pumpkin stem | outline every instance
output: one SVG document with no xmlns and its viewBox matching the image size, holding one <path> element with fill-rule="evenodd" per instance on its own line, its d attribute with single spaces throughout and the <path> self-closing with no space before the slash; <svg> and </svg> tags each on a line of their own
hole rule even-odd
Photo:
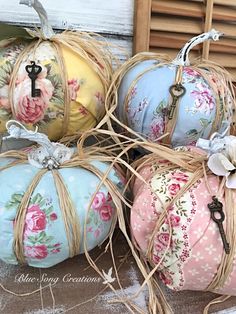
<svg viewBox="0 0 236 314">
<path fill-rule="evenodd" d="M 25 139 L 36 142 L 41 147 L 34 149 L 30 150 L 28 157 L 29 163 L 38 168 L 47 168 L 50 170 L 59 168 L 60 165 L 66 161 L 70 160 L 70 159 L 73 154 L 73 149 L 71 149 L 62 144 L 58 143 L 54 143 L 50 141 L 46 135 L 38 132 L 38 126 L 35 131 L 28 130 L 26 127 L 19 122 L 15 120 L 9 120 L 6 124 L 7 131 L 10 135 L 2 138 L 5 140 L 12 138 L 21 139 Z"/>
<path fill-rule="evenodd" d="M 220 32 L 215 30 L 216 29 L 212 29 L 211 31 L 204 33 L 194 37 L 187 42 L 180 51 L 177 56 L 173 61 L 172 63 L 176 64 L 174 65 L 189 66 L 190 64 L 189 57 L 189 53 L 192 48 L 197 45 L 204 42 L 209 40 L 213 40 L 216 41 L 220 39 L 218 38 L 224 34 Z"/>
<path fill-rule="evenodd" d="M 18 3 L 26 5 L 30 7 L 33 7 L 37 13 L 40 19 L 41 25 L 41 30 L 45 39 L 49 39 L 53 36 L 55 35 L 55 34 L 48 20 L 47 12 L 46 11 L 42 5 L 38 0 L 20 0 L 20 2 Z"/>
</svg>

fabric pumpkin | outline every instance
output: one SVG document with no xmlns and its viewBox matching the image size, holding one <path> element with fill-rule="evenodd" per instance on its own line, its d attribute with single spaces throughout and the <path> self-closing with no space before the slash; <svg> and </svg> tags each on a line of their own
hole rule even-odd
<svg viewBox="0 0 236 314">
<path fill-rule="evenodd" d="M 231 121 L 232 115 L 232 109 L 234 105 L 231 93 L 231 88 L 227 86 L 226 71 L 210 63 L 201 63 L 191 65 L 188 59 L 189 50 L 194 46 L 206 40 L 212 39 L 217 40 L 220 34 L 213 29 L 211 32 L 202 34 L 189 41 L 183 48 L 175 60 L 171 60 L 168 56 L 152 53 L 140 53 L 124 64 L 117 74 L 116 79 L 116 85 L 118 97 L 118 102 L 116 111 L 117 115 L 121 122 L 139 135 L 151 142 L 157 142 L 158 138 L 166 133 L 170 133 L 169 136 L 163 138 L 162 142 L 170 144 L 174 147 L 181 145 L 186 145 L 195 144 L 198 138 L 208 138 L 212 133 L 221 129 L 223 121 Z M 177 103 L 174 102 L 174 95 L 177 96 Z"/>
<path fill-rule="evenodd" d="M 119 172 L 114 167 L 110 169 L 110 164 L 104 157 L 86 155 L 84 159 L 80 158 L 75 150 L 71 160 L 72 151 L 61 144 L 47 142 L 44 134 L 40 134 L 14 126 L 15 134 L 20 133 L 22 138 L 28 138 L 42 144 L 43 140 L 47 144 L 39 148 L 29 148 L 24 151 L 12 151 L 0 154 L 0 227 L 1 231 L 0 240 L 0 259 L 9 264 L 25 263 L 34 267 L 50 267 L 68 258 L 92 249 L 101 244 L 113 230 L 117 217 L 116 206 L 113 201 L 115 191 L 121 191 L 123 187 L 122 178 Z M 104 182 L 100 183 L 106 174 Z"/>
<path fill-rule="evenodd" d="M 134 181 L 133 189 L 134 201 L 131 213 L 131 228 L 133 240 L 141 252 L 141 256 L 151 263 L 153 267 L 157 266 L 157 274 L 166 286 L 174 290 L 207 290 L 221 294 L 236 295 L 236 266 L 235 219 L 235 206 L 236 194 L 235 190 L 224 188 L 218 197 L 223 206 L 223 210 L 226 216 L 224 223 L 224 230 L 228 230 L 231 223 L 231 231 L 226 232 L 227 239 L 230 243 L 230 256 L 225 253 L 218 226 L 212 219 L 208 204 L 212 203 L 212 195 L 217 195 L 222 182 L 221 178 L 207 170 L 207 184 L 201 166 L 202 162 L 197 163 L 197 159 L 206 160 L 206 155 L 200 150 L 184 156 L 185 152 L 179 153 L 170 151 L 168 161 L 153 155 L 146 157 L 146 163 L 139 160 L 139 173 L 146 183 L 137 178 Z M 218 271 L 225 276 L 223 281 L 219 284 L 217 275 Z M 196 167 L 194 171 L 189 170 L 193 165 L 194 159 Z M 183 167 L 170 160 L 178 160 Z M 223 259 L 229 259 L 222 267 Z M 187 148 L 180 149 L 188 152 Z"/>
<path fill-rule="evenodd" d="M 41 20 L 42 24 L 41 33 L 29 31 L 28 38 L 23 38 L 3 40 L 0 44 L 0 133 L 5 132 L 6 121 L 13 118 L 29 127 L 38 126 L 40 131 L 48 135 L 51 140 L 58 140 L 64 135 L 87 130 L 96 126 L 105 114 L 104 97 L 109 84 L 111 71 L 110 55 L 104 44 L 86 33 L 67 31 L 60 34 L 55 34 L 49 25 L 45 25 L 46 13 L 38 1 L 34 1 L 33 7 L 38 11 L 43 10 L 45 19 Z M 38 75 L 35 84 L 36 89 L 40 89 L 40 96 L 33 97 L 31 92 L 32 82 L 26 69 L 32 62 L 41 67 L 41 71 Z"/>
</svg>

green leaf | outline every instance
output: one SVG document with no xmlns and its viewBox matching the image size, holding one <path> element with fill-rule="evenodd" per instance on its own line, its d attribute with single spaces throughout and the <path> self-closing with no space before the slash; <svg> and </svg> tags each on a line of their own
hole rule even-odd
<svg viewBox="0 0 236 314">
<path fill-rule="evenodd" d="M 205 128 L 209 125 L 210 121 L 209 123 L 208 119 L 201 118 L 200 121 L 201 126 Z"/>
<path fill-rule="evenodd" d="M 0 108 L 0 115 L 2 119 L 7 120 L 11 118 L 12 114 L 10 112 L 3 108 Z"/>
<path fill-rule="evenodd" d="M 48 71 L 47 74 L 47 78 L 50 79 L 49 77 L 51 77 L 58 76 L 59 72 L 58 74 L 58 69 L 57 60 L 55 59 L 51 59 L 50 62 L 50 64 L 47 64 L 46 67 Z"/>
<path fill-rule="evenodd" d="M 33 236 L 28 236 L 28 240 L 33 241 L 35 240 L 35 237 Z"/>
<path fill-rule="evenodd" d="M 8 210 L 14 209 L 18 207 L 19 206 L 15 206 L 17 205 L 13 203 L 9 203 L 5 205 L 5 208 Z"/>
<path fill-rule="evenodd" d="M 52 85 L 56 88 L 57 88 L 61 86 L 62 86 L 62 84 L 61 77 L 57 74 L 53 75 L 49 75 L 48 74 L 47 79 L 51 81 Z"/>
<path fill-rule="evenodd" d="M 155 110 L 154 113 L 154 115 L 160 115 L 158 114 L 162 113 L 163 108 L 166 108 L 167 106 L 167 104 L 164 98 L 159 104 Z"/>
<path fill-rule="evenodd" d="M 55 249 L 55 246 L 53 245 L 47 245 L 47 248 L 50 249 Z M 57 248 L 57 247 L 56 246 L 56 248 Z"/>
<path fill-rule="evenodd" d="M 98 217 L 95 217 L 94 220 L 94 224 L 97 225 L 98 223 Z"/>
<path fill-rule="evenodd" d="M 46 234 L 45 231 L 44 231 L 40 232 L 40 234 L 38 236 L 38 240 L 41 241 L 45 239 L 46 238 Z"/>
<path fill-rule="evenodd" d="M 43 243 L 46 244 L 50 243 L 54 238 L 53 236 L 47 236 L 49 237 L 45 237 L 43 240 Z"/>
<path fill-rule="evenodd" d="M 42 208 L 46 203 L 46 201 L 44 199 L 40 201 L 38 205 Z"/>
<path fill-rule="evenodd" d="M 22 200 L 23 196 L 23 194 L 17 193 L 16 193 L 12 195 L 11 198 L 11 199 L 5 206 L 6 209 L 11 209 L 18 208 Z"/>
<path fill-rule="evenodd" d="M 47 70 L 47 77 L 50 77 L 51 73 L 51 68 L 52 68 L 51 64 L 46 64 L 45 66 Z"/>
<path fill-rule="evenodd" d="M 188 131 L 187 134 L 190 135 L 197 135 L 198 133 L 199 132 L 195 129 L 192 129 Z"/>
<path fill-rule="evenodd" d="M 43 199 L 43 197 L 38 193 L 32 198 L 31 199 L 31 204 L 39 204 Z"/>
<path fill-rule="evenodd" d="M 23 198 L 23 194 L 21 194 L 15 193 L 17 194 L 13 194 L 12 199 L 13 200 L 16 202 L 20 202 L 19 203 L 21 202 Z"/>
<path fill-rule="evenodd" d="M 192 129 L 187 132 L 187 136 L 195 138 L 193 137 L 196 137 L 198 135 L 198 131 L 196 129 Z"/>
<path fill-rule="evenodd" d="M 13 70 L 13 68 L 12 64 L 8 61 L 6 61 L 0 68 L 0 87 L 4 87 L 4 86 L 9 84 L 10 80 L 10 77 Z"/>
<path fill-rule="evenodd" d="M 54 209 L 53 210 L 53 206 L 52 206 L 48 207 L 48 208 L 44 210 L 45 214 L 48 216 L 52 213 Z"/>
<path fill-rule="evenodd" d="M 60 107 L 58 108 L 61 109 L 64 104 L 64 100 L 62 96 L 60 96 L 54 95 L 50 100 L 50 102 Z"/>
</svg>

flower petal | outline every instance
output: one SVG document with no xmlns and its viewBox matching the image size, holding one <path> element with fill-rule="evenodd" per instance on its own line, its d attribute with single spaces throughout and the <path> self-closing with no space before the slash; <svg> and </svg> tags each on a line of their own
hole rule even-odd
<svg viewBox="0 0 236 314">
<path fill-rule="evenodd" d="M 232 189 L 236 189 L 236 173 L 229 175 L 226 181 L 226 187 Z"/>
<path fill-rule="evenodd" d="M 223 157 L 221 157 L 221 162 L 224 168 L 229 171 L 235 170 L 235 166 L 231 163 L 227 157 L 222 154 Z"/>
<path fill-rule="evenodd" d="M 209 169 L 215 174 L 219 176 L 227 176 L 229 172 L 230 171 L 235 169 L 234 165 L 222 154 L 221 153 L 218 153 L 214 154 L 209 157 L 208 164 Z"/>
</svg>

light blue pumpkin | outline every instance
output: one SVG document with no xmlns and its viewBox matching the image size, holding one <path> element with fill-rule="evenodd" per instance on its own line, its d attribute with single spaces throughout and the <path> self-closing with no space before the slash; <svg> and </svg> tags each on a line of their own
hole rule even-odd
<svg viewBox="0 0 236 314">
<path fill-rule="evenodd" d="M 59 263 L 65 260 L 69 257 L 69 249 L 63 217 L 61 211 L 58 193 L 55 184 L 52 173 L 49 169 L 42 177 L 33 192 L 27 210 L 25 219 L 24 240 L 24 252 L 26 263 L 31 266 L 36 267 L 50 267 Z M 86 233 L 86 245 L 88 251 L 94 248 L 103 242 L 107 237 L 110 231 L 114 219 L 116 219 L 116 210 L 110 194 L 107 188 L 103 185 L 99 188 L 93 201 L 90 209 L 88 212 L 88 205 L 101 180 L 92 172 L 81 167 L 57 169 L 66 187 L 76 211 L 80 224 L 80 253 L 84 253 L 84 230 Z M 18 263 L 13 249 L 14 229 L 14 222 L 18 208 L 26 191 L 33 179 L 41 169 L 36 168 L 28 162 L 9 167 L 2 170 L 4 166 L 8 165 L 15 159 L 7 158 L 0 158 L 0 257 L 1 260 L 7 263 L 14 264 Z M 122 188 L 121 180 L 116 170 L 112 169 L 109 173 L 108 178 L 112 183 L 120 189 Z M 104 174 L 110 166 L 109 164 L 104 162 L 95 161 L 90 164 Z"/>
<path fill-rule="evenodd" d="M 194 144 L 199 137 L 207 139 L 213 132 L 224 130 L 226 125 L 230 124 L 232 116 L 232 106 L 234 106 L 230 89 L 226 83 L 222 74 L 211 71 L 211 67 L 197 66 L 191 66 L 188 57 L 189 50 L 195 45 L 206 40 L 212 39 L 217 40 L 220 34 L 213 30 L 212 31 L 195 37 L 186 44 L 180 52 L 176 59 L 171 62 L 160 60 L 160 55 L 152 54 L 138 54 L 133 59 L 132 65 L 128 64 L 123 66 L 124 68 L 122 80 L 118 88 L 118 98 L 117 115 L 120 121 L 150 141 L 156 142 L 159 137 L 168 131 L 167 124 L 172 122 L 176 117 L 176 123 L 173 123 L 170 132 L 170 136 L 167 142 L 173 146 L 189 145 Z M 176 74 L 181 67 L 182 70 L 181 81 L 176 84 Z M 173 96 L 181 94 L 175 104 Z M 179 92 L 174 90 L 180 88 Z M 171 108 L 173 115 L 171 118 Z M 127 72 L 125 68 L 128 67 Z"/>
</svg>

